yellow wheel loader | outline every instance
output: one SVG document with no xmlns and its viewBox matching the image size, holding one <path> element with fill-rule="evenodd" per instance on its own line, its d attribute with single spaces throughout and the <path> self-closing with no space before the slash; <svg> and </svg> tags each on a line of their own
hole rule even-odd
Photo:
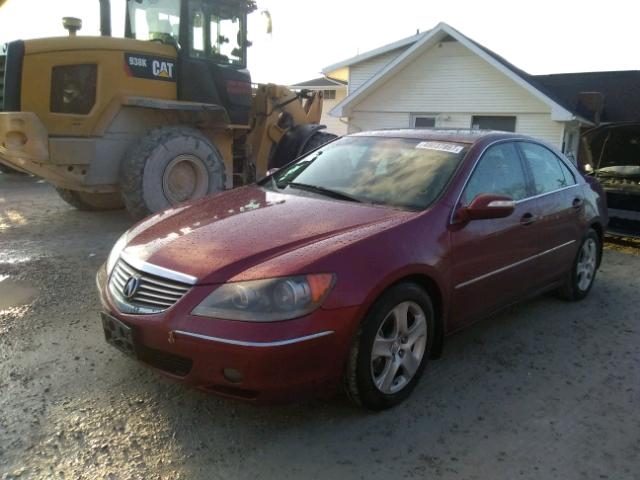
<svg viewBox="0 0 640 480">
<path fill-rule="evenodd" d="M 247 15 L 257 8 L 253 0 L 126 0 L 125 38 L 112 38 L 109 0 L 100 0 L 101 37 L 76 36 L 82 21 L 68 17 L 62 20 L 70 36 L 8 42 L 0 53 L 0 164 L 39 176 L 54 185 L 64 200 L 79 209 L 98 210 L 126 207 L 136 219 L 188 200 L 243 184 L 334 138 L 319 125 L 323 96 L 305 92 L 295 93 L 284 87 L 271 84 L 253 86 L 246 67 L 247 47 Z"/>
</svg>

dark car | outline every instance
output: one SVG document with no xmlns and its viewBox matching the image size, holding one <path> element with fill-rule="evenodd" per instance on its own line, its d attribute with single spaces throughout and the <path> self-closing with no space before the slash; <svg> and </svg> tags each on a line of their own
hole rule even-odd
<svg viewBox="0 0 640 480">
<path fill-rule="evenodd" d="M 530 137 L 507 133 L 399 130 L 351 134 L 313 151 L 258 183 L 173 208 L 144 220 L 121 237 L 98 276 L 107 340 L 153 368 L 203 390 L 241 399 L 263 402 L 333 394 L 342 385 L 353 400 L 373 410 L 391 407 L 411 394 L 429 359 L 439 356 L 445 336 L 514 302 L 553 289 L 571 301 L 583 298 L 590 292 L 599 264 L 606 216 L 598 183 L 590 184 L 557 150 Z"/>
<path fill-rule="evenodd" d="M 583 152 L 580 156 L 583 169 L 599 182 L 605 191 L 610 221 L 608 229 L 610 233 L 621 235 L 628 235 L 640 237 L 640 122 L 617 122 L 598 126 L 586 131 L 582 136 L 583 146 Z"/>
</svg>

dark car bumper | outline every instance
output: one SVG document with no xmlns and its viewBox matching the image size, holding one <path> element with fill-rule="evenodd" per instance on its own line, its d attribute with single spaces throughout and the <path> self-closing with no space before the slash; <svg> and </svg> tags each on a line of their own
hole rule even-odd
<svg viewBox="0 0 640 480">
<path fill-rule="evenodd" d="M 139 361 L 172 378 L 196 388 L 221 395 L 258 403 L 286 402 L 315 397 L 328 397 L 336 393 L 357 322 L 359 309 L 354 307 L 331 310 L 318 310 L 303 318 L 260 326 L 260 338 L 249 336 L 247 322 L 231 322 L 237 324 L 236 333 L 227 327 L 221 335 L 219 323 L 229 324 L 230 322 L 188 316 L 190 321 L 182 322 L 179 315 L 126 315 L 118 312 L 109 297 L 106 287 L 107 277 L 105 269 L 101 268 L 96 277 L 104 311 L 133 330 L 135 341 L 135 355 Z M 200 324 L 197 329 L 184 326 L 194 324 L 194 320 Z"/>
</svg>

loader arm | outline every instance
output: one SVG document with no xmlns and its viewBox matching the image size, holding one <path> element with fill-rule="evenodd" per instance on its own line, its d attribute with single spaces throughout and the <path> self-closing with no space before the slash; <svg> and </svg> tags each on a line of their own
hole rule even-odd
<svg viewBox="0 0 640 480">
<path fill-rule="evenodd" d="M 318 124 L 321 117 L 323 100 L 321 92 L 313 92 L 303 95 L 293 92 L 285 87 L 272 84 L 259 85 L 253 100 L 250 116 L 252 120 L 251 130 L 248 136 L 248 143 L 251 147 L 251 156 L 256 168 L 256 174 L 258 178 L 265 175 L 269 167 L 269 160 L 273 147 L 279 143 L 290 129 L 299 125 L 312 124 Z M 304 99 L 304 104 L 299 100 Z"/>
</svg>

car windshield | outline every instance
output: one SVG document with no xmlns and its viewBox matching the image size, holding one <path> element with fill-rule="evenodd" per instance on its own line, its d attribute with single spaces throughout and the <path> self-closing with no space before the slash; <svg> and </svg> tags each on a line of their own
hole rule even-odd
<svg viewBox="0 0 640 480">
<path fill-rule="evenodd" d="M 265 187 L 294 192 L 304 190 L 340 199 L 417 210 L 425 209 L 434 202 L 450 179 L 465 152 L 465 144 L 436 141 L 423 141 L 416 139 L 356 136 L 342 138 L 315 151 L 277 172 L 262 183 Z"/>
<path fill-rule="evenodd" d="M 153 40 L 178 45 L 180 12 L 180 0 L 129 0 L 127 3 L 131 32 L 136 39 L 141 40 Z"/>
</svg>

